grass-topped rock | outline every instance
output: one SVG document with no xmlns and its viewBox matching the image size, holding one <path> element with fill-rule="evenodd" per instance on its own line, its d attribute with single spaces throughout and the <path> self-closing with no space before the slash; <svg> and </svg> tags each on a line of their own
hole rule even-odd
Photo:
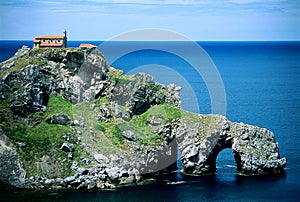
<svg viewBox="0 0 300 202">
<path fill-rule="evenodd" d="M 234 123 L 219 115 L 199 115 L 182 110 L 180 106 L 179 87 L 173 84 L 166 86 L 155 82 L 152 76 L 141 73 L 130 76 L 124 75 L 122 71 L 109 67 L 101 52 L 97 49 L 61 48 L 30 49 L 24 46 L 10 59 L 0 64 L 0 179 L 2 184 L 28 188 L 63 188 L 92 189 L 114 188 L 128 184 L 135 185 L 153 182 L 151 179 L 154 175 L 176 171 L 177 150 L 180 150 L 183 167 L 182 174 L 201 175 L 213 174 L 215 170 L 215 160 L 219 152 L 225 148 L 232 148 L 237 165 L 237 171 L 242 174 L 281 174 L 286 163 L 284 158 L 280 158 L 278 146 L 275 142 L 273 134 L 268 130 L 244 124 Z"/>
</svg>

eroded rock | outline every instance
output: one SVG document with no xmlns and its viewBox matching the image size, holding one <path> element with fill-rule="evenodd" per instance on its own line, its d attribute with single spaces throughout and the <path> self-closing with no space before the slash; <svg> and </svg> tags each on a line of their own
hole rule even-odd
<svg viewBox="0 0 300 202">
<path fill-rule="evenodd" d="M 224 149 L 231 148 L 236 162 L 238 173 L 244 175 L 280 174 L 284 172 L 284 168 L 286 164 L 286 158 L 280 158 L 278 145 L 275 141 L 273 133 L 266 129 L 261 128 L 241 123 L 233 123 L 228 121 L 225 117 L 218 115 L 210 115 L 206 116 L 200 115 L 203 117 L 198 120 L 210 120 L 205 124 L 200 124 L 196 127 L 189 126 L 184 124 L 179 126 L 176 132 L 177 143 L 181 152 L 181 158 L 183 165 L 183 173 L 193 175 L 203 175 L 215 173 L 216 168 L 216 159 L 219 153 Z M 197 133 L 201 130 L 201 134 Z"/>
<path fill-rule="evenodd" d="M 206 175 L 214 173 L 216 169 L 216 158 L 221 151 L 226 148 L 231 148 L 236 161 L 238 173 L 247 175 L 266 174 L 282 174 L 287 160 L 280 157 L 278 145 L 275 141 L 273 133 L 265 129 L 241 123 L 232 123 L 222 116 L 216 115 L 196 115 L 191 113 L 187 115 L 170 120 L 158 113 L 142 121 L 137 117 L 155 105 L 168 105 L 172 107 L 180 107 L 179 87 L 173 84 L 167 86 L 155 83 L 151 75 L 141 73 L 128 77 L 118 73 L 114 76 L 110 71 L 107 63 L 102 54 L 98 51 L 58 49 L 45 49 L 35 52 L 26 48 L 22 48 L 15 58 L 31 56 L 35 59 L 40 57 L 40 64 L 31 64 L 13 71 L 8 71 L 16 65 L 13 59 L 1 65 L 0 74 L 4 75 L 0 83 L 0 98 L 5 99 L 4 95 L 11 94 L 9 101 L 14 118 L 22 117 L 25 119 L 35 112 L 46 112 L 49 96 L 60 96 L 74 104 L 85 101 L 89 103 L 89 118 L 80 117 L 80 112 L 74 115 L 74 121 L 68 116 L 63 114 L 56 114 L 46 119 L 47 123 L 52 124 L 69 125 L 75 132 L 65 134 L 61 136 L 66 142 L 61 146 L 61 150 L 67 152 L 63 160 L 55 161 L 54 148 L 49 155 L 42 155 L 40 161 L 36 162 L 37 168 L 46 173 L 54 172 L 54 168 L 60 169 L 58 165 L 66 164 L 77 174 L 64 178 L 48 179 L 44 177 L 31 177 L 24 180 L 25 172 L 21 167 L 17 154 L 12 148 L 8 147 L 4 130 L 0 131 L 2 143 L 0 149 L 0 176 L 8 183 L 14 186 L 26 186 L 32 188 L 68 188 L 83 189 L 106 188 L 113 189 L 120 185 L 153 183 L 151 176 L 176 171 L 177 150 L 180 149 L 183 168 L 182 173 L 192 175 Z M 84 141 L 80 146 L 90 157 L 81 157 L 79 162 L 73 160 L 74 145 L 81 142 L 81 137 Z M 135 125 L 131 121 L 132 117 L 149 127 L 145 139 L 140 139 L 139 133 L 144 131 L 135 130 Z M 27 149 L 30 145 L 19 141 L 15 145 L 20 149 Z M 104 121 L 109 127 L 99 129 L 98 124 Z M 89 125 L 93 117 L 99 122 L 94 125 Z M 113 133 L 113 124 L 117 124 L 119 131 Z M 131 123 L 121 130 L 125 120 Z M 98 146 L 103 148 L 92 148 Z"/>
<path fill-rule="evenodd" d="M 0 141 L 0 184 L 8 185 L 17 187 L 21 187 L 25 182 L 25 178 L 26 174 L 25 170 L 21 167 L 20 161 L 17 152 L 12 149 L 12 148 L 8 146 L 1 140 Z"/>
</svg>

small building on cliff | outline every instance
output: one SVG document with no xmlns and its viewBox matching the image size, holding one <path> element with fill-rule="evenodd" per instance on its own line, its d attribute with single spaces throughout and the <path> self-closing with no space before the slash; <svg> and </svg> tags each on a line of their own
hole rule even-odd
<svg viewBox="0 0 300 202">
<path fill-rule="evenodd" d="M 86 49 L 93 49 L 98 47 L 92 44 L 83 44 L 83 43 L 79 45 L 79 48 Z"/>
<path fill-rule="evenodd" d="M 47 47 L 53 47 L 66 48 L 67 46 L 67 33 L 65 29 L 64 34 L 65 35 L 59 36 L 55 36 L 47 35 L 39 36 L 35 37 L 33 45 L 34 49 L 36 47 L 40 48 Z"/>
</svg>

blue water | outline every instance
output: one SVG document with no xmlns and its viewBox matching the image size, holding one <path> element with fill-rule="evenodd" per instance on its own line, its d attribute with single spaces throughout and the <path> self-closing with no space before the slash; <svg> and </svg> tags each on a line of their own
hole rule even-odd
<svg viewBox="0 0 300 202">
<path fill-rule="evenodd" d="M 300 197 L 300 120 L 300 42 L 198 42 L 207 53 L 215 65 L 224 84 L 226 95 L 226 116 L 233 121 L 242 122 L 267 128 L 274 132 L 276 140 L 279 144 L 281 156 L 287 158 L 286 176 L 281 177 L 239 177 L 235 175 L 235 164 L 230 149 L 222 151 L 217 158 L 217 172 L 215 176 L 195 178 L 178 178 L 188 183 L 176 185 L 163 184 L 122 189 L 114 192 L 103 191 L 89 192 L 21 192 L 11 193 L 12 195 L 39 200 L 102 201 L 222 201 L 295 201 Z M 141 70 L 154 74 L 156 80 L 167 84 L 171 82 L 180 84 L 189 83 L 184 87 L 193 89 L 194 97 L 187 89 L 182 90 L 182 105 L 184 109 L 207 114 L 212 112 L 212 103 L 209 92 L 204 80 L 186 60 L 168 52 L 159 50 L 140 50 L 127 54 L 113 62 L 112 66 L 121 69 L 126 73 L 131 73 Z M 23 45 L 33 46 L 31 41 L 0 41 L 0 61 L 6 59 L 13 55 L 16 50 Z M 173 42 L 164 45 L 182 49 L 196 58 L 198 53 L 191 52 L 189 45 Z M 121 42 L 114 47 L 138 46 L 142 47 L 143 43 Z M 81 42 L 69 42 L 69 46 L 78 46 Z M 105 56 L 111 53 L 103 51 Z M 91 42 L 97 45 L 101 42 Z"/>
</svg>

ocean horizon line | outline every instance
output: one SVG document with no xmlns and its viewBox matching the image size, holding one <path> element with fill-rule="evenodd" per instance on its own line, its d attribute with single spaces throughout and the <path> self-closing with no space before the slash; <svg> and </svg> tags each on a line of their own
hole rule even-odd
<svg viewBox="0 0 300 202">
<path fill-rule="evenodd" d="M 86 40 L 82 39 L 84 40 L 67 40 L 70 42 L 79 42 L 83 41 L 90 42 L 104 42 L 108 41 L 113 42 L 251 42 L 249 43 L 254 42 L 300 42 L 300 40 L 92 40 L 88 39 Z M 35 41 L 32 39 L 33 40 L 27 39 L 0 39 L 0 41 Z"/>
</svg>

